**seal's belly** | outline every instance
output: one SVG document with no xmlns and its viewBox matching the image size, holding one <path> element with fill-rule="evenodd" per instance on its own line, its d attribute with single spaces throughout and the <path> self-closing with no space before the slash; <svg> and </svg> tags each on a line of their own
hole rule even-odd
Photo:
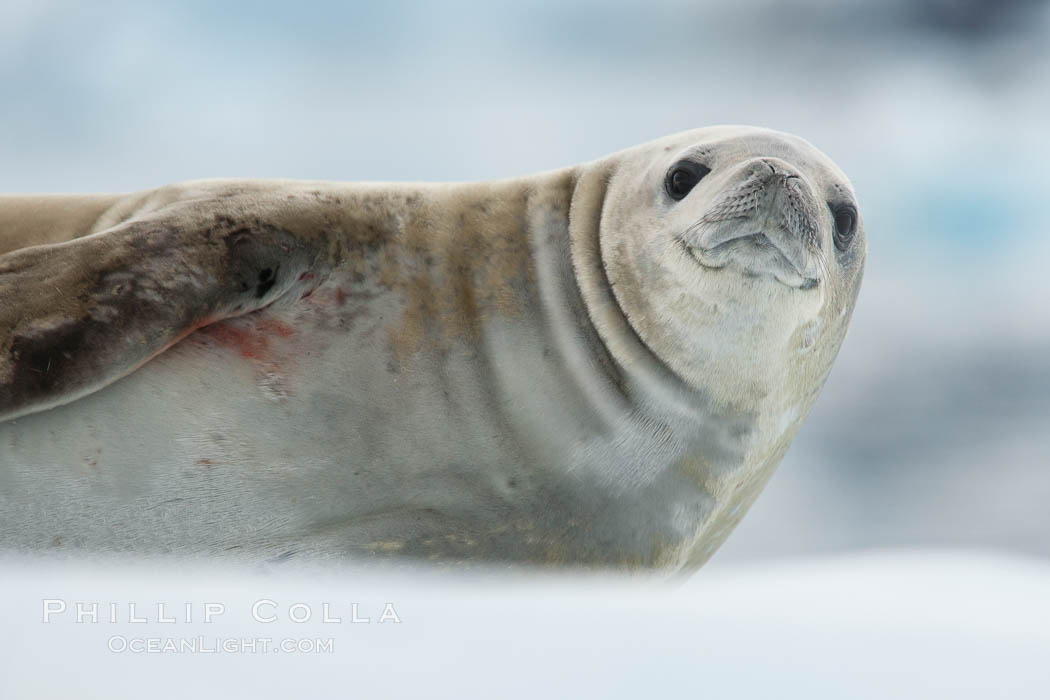
<svg viewBox="0 0 1050 700">
<path fill-rule="evenodd" d="M 330 285 L 306 299 L 204 328 L 115 385 L 74 403 L 0 425 L 0 539 L 5 546 L 189 552 L 242 552 L 247 556 L 344 552 L 366 556 L 394 554 L 433 558 L 463 558 L 653 564 L 693 542 L 713 508 L 712 498 L 678 465 L 684 451 L 674 440 L 624 420 L 612 420 L 589 402 L 538 317 L 489 318 L 474 331 L 438 343 L 426 338 L 407 346 L 400 300 L 378 292 L 354 298 Z"/>
</svg>

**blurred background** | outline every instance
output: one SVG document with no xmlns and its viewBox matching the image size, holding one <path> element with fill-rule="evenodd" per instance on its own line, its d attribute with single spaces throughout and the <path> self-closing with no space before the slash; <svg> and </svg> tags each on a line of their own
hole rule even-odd
<svg viewBox="0 0 1050 700">
<path fill-rule="evenodd" d="M 1050 6 L 1034 0 L 645 0 L 518 0 L 507 4 L 397 0 L 371 3 L 183 0 L 177 3 L 0 0 L 0 192 L 130 191 L 192 178 L 232 176 L 375 180 L 464 180 L 508 177 L 584 161 L 673 132 L 722 122 L 761 125 L 802 135 L 832 157 L 854 182 L 869 237 L 868 269 L 853 324 L 821 400 L 763 495 L 709 566 L 673 594 L 640 588 L 495 586 L 412 578 L 406 592 L 352 575 L 288 580 L 169 571 L 59 568 L 19 560 L 0 562 L 0 697 L 141 697 L 183 697 L 211 690 L 224 672 L 251 696 L 359 690 L 373 696 L 401 697 L 413 687 L 433 697 L 546 697 L 546 685 L 579 695 L 647 697 L 651 688 L 724 697 L 1048 697 L 1050 641 L 1050 228 Z M 309 589 L 313 600 L 395 600 L 406 622 L 397 631 L 339 630 L 337 654 L 326 658 L 134 658 L 105 652 L 105 627 L 39 624 L 40 596 L 98 600 L 217 600 L 244 607 L 254 595 L 292 601 Z M 221 628 L 226 635 L 260 634 L 244 621 Z"/>
<path fill-rule="evenodd" d="M 897 546 L 988 548 L 1050 556 L 1050 226 L 1044 209 L 1050 198 L 1050 7 L 1034 0 L 830 0 L 723 2 L 691 0 L 574 0 L 483 3 L 394 0 L 378 3 L 184 0 L 178 3 L 1 0 L 0 5 L 0 192 L 127 191 L 198 177 L 237 176 L 372 180 L 470 180 L 513 176 L 584 161 L 675 131 L 721 123 L 756 124 L 799 134 L 827 152 L 854 181 L 869 236 L 869 268 L 849 336 L 822 398 L 770 485 L 713 563 Z"/>
</svg>

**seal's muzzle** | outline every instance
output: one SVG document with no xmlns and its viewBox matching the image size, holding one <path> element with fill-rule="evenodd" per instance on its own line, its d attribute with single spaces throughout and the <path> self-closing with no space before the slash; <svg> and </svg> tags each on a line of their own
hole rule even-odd
<svg viewBox="0 0 1050 700">
<path fill-rule="evenodd" d="M 721 268 L 735 262 L 747 275 L 771 275 L 786 285 L 806 289 L 816 286 L 822 277 L 820 264 L 821 248 L 817 216 L 817 200 L 809 183 L 799 171 L 785 161 L 770 157 L 748 160 L 729 173 L 721 195 L 687 233 L 684 242 L 698 261 L 707 268 Z"/>
</svg>

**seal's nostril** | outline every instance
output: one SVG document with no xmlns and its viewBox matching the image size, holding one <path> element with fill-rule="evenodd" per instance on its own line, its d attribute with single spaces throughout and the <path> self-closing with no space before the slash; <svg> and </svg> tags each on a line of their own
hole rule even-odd
<svg viewBox="0 0 1050 700">
<path fill-rule="evenodd" d="M 794 170 L 791 166 L 772 158 L 761 158 L 761 162 L 769 168 L 773 176 L 778 176 L 785 180 L 792 179 L 798 179 L 802 176 Z"/>
</svg>

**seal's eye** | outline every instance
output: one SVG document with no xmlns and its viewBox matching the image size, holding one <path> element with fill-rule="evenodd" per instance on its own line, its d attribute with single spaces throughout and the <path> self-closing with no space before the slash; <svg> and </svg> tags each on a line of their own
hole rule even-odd
<svg viewBox="0 0 1050 700">
<path fill-rule="evenodd" d="M 669 196 L 676 201 L 683 199 L 711 169 L 703 165 L 689 161 L 682 161 L 677 163 L 668 171 L 665 181 L 665 188 Z"/>
<path fill-rule="evenodd" d="M 834 219 L 834 240 L 836 245 L 840 250 L 845 251 L 849 246 L 853 238 L 855 232 L 857 217 L 856 209 L 851 205 L 846 204 L 832 207 L 832 212 Z"/>
</svg>

